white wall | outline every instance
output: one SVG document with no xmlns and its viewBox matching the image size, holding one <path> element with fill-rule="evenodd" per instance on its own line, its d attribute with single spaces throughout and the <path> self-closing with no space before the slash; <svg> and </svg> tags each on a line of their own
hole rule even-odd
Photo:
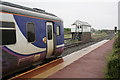
<svg viewBox="0 0 120 80">
<path fill-rule="evenodd" d="M 91 32 L 91 27 L 85 26 L 83 26 L 83 32 Z"/>
<path fill-rule="evenodd" d="M 77 31 L 76 30 L 76 26 L 72 26 L 71 31 L 72 32 L 87 32 L 91 32 L 91 27 L 87 26 L 83 26 L 83 28 L 81 28 L 77 29 Z"/>
</svg>

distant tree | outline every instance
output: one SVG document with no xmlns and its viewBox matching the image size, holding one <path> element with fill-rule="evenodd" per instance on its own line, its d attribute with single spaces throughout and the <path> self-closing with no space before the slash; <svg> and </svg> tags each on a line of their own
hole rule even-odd
<svg viewBox="0 0 120 80">
<path fill-rule="evenodd" d="M 72 29 L 68 28 L 64 28 L 65 31 L 70 31 Z"/>
<path fill-rule="evenodd" d="M 71 28 L 64 28 L 64 32 L 66 33 L 70 33 L 71 32 Z"/>
</svg>

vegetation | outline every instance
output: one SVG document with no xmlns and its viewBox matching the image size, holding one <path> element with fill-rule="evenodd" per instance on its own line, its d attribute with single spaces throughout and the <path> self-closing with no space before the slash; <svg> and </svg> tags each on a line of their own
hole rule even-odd
<svg viewBox="0 0 120 80">
<path fill-rule="evenodd" d="M 64 34 L 64 38 L 72 38 L 72 34 L 68 33 L 70 34 Z"/>
<path fill-rule="evenodd" d="M 108 35 L 104 32 L 97 32 L 96 30 L 96 33 L 92 34 L 92 38 L 95 39 L 99 39 L 107 36 Z"/>
<path fill-rule="evenodd" d="M 120 34 L 119 32 L 118 36 L 115 41 L 113 48 L 112 54 L 110 56 L 109 54 L 108 61 L 108 62 L 106 74 L 106 78 L 110 78 L 108 79 L 114 78 L 118 78 L 115 80 L 120 79 Z"/>
<path fill-rule="evenodd" d="M 71 29 L 69 28 L 64 28 L 64 32 L 66 33 L 71 32 Z"/>
<path fill-rule="evenodd" d="M 72 38 L 71 31 L 71 29 L 69 28 L 64 28 L 64 38 Z"/>
</svg>

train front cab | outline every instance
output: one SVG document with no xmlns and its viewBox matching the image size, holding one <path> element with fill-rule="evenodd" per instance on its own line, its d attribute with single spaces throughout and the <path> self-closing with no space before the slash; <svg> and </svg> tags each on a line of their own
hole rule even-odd
<svg viewBox="0 0 120 80">
<path fill-rule="evenodd" d="M 27 28 L 26 26 L 32 26 L 37 25 L 33 22 L 25 23 L 29 21 L 22 21 L 25 25 L 25 26 L 25 27 L 18 24 L 21 22 L 17 21 L 19 17 L 19 21 L 20 19 L 22 20 L 21 16 L 12 15 L 8 13 L 9 14 L 4 13 L 0 13 L 2 14 L 2 20 L 0 22 L 0 29 L 2 33 L 2 38 L 1 42 L 2 46 L 1 45 L 2 51 L 2 61 L 3 71 L 3 75 L 6 75 L 6 73 L 11 74 L 11 72 L 13 72 L 24 67 L 31 65 L 35 62 L 43 60 L 46 58 L 56 57 L 60 55 L 61 55 L 62 52 L 64 48 L 64 39 L 63 35 L 64 35 L 63 27 L 63 23 L 61 22 L 57 22 L 44 20 L 44 22 L 45 26 L 41 26 L 45 28 L 42 33 L 47 33 L 44 36 L 44 37 L 38 39 L 38 37 L 36 35 L 38 35 L 37 31 L 39 31 L 40 30 L 36 30 L 38 26 L 35 26 L 35 28 L 34 29 L 29 27 L 30 28 L 26 30 L 23 29 Z M 15 52 L 18 50 L 21 50 L 21 52 L 24 50 L 27 51 L 31 50 L 27 48 L 25 50 L 24 48 L 25 46 L 29 47 L 30 47 L 31 43 L 33 46 L 34 44 L 37 40 L 42 40 L 41 41 L 40 43 L 42 43 L 46 44 L 45 51 L 43 53 L 39 53 L 35 54 L 29 53 L 31 55 L 25 55 L 24 53 L 19 53 Z M 31 29 L 33 29 L 29 31 L 32 31 L 36 34 L 35 35 L 34 37 L 33 35 L 31 39 L 30 37 L 29 35 L 32 35 L 27 33 L 29 32 L 28 30 Z M 24 32 L 22 32 L 22 30 L 27 34 L 27 38 L 26 36 L 24 36 Z M 29 20 L 34 20 L 31 18 L 29 18 Z M 23 36 L 25 37 L 24 40 L 22 38 Z M 5 20 L 7 19 L 8 16 L 9 20 Z M 44 35 L 40 34 L 39 35 L 43 36 Z M 18 45 L 22 45 L 20 46 L 18 48 Z M 22 29 L 21 31 L 20 26 Z M 15 49 L 12 50 L 12 48 L 13 48 Z M 13 50 L 17 49 L 16 51 Z M 36 20 L 38 19 L 33 19 Z M 18 18 L 16 18 L 17 16 Z M 32 24 L 34 23 L 34 25 Z M 41 24 L 40 22 L 39 24 Z M 26 38 L 27 40 L 25 40 Z M 35 38 L 36 40 L 34 40 Z M 27 43 L 25 42 L 27 41 Z M 39 44 L 41 45 L 43 44 Z M 22 46 L 23 44 L 24 46 Z"/>
</svg>

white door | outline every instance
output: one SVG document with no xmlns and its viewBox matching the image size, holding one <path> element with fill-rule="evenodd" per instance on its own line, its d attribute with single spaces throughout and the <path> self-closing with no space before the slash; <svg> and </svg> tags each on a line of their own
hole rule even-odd
<svg viewBox="0 0 120 80">
<path fill-rule="evenodd" d="M 53 23 L 51 22 L 47 22 L 46 25 L 46 31 L 47 43 L 47 53 L 46 58 L 50 58 L 53 53 L 54 48 L 53 35 Z"/>
</svg>

